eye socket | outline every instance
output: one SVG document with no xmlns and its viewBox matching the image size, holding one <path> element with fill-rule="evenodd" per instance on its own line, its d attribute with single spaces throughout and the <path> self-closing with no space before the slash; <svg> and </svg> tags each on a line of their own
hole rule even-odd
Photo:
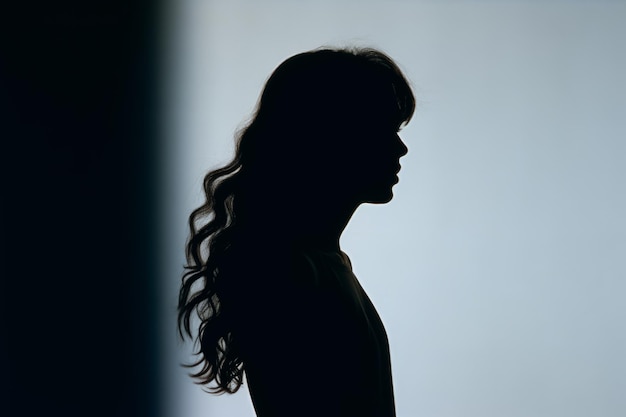
<svg viewBox="0 0 626 417">
<path fill-rule="evenodd" d="M 396 125 L 396 132 L 398 132 L 402 131 L 407 124 L 407 121 L 405 120 L 401 120 L 397 122 L 396 121 L 395 127 Z"/>
</svg>

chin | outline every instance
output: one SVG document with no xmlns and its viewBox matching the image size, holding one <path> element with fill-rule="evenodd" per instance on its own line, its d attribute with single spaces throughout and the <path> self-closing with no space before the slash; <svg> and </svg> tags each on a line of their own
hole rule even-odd
<svg viewBox="0 0 626 417">
<path fill-rule="evenodd" d="M 365 201 L 366 203 L 375 204 L 384 204 L 390 202 L 393 198 L 393 193 L 391 189 L 390 189 L 383 192 L 381 192 L 374 194 L 369 195 L 367 199 Z"/>
<path fill-rule="evenodd" d="M 384 204 L 390 202 L 393 198 L 393 187 L 398 181 L 397 175 L 390 179 L 386 179 L 384 180 L 378 179 L 369 183 L 367 186 L 362 188 L 360 201 L 363 203 L 378 204 Z"/>
</svg>

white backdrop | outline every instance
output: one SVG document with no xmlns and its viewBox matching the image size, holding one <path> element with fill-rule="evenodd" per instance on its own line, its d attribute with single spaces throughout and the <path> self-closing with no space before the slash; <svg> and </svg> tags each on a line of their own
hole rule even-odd
<svg viewBox="0 0 626 417">
<path fill-rule="evenodd" d="M 163 406 L 167 417 L 245 417 L 254 415 L 245 385 L 237 395 L 216 397 L 202 392 L 177 364 L 186 360 L 189 350 L 176 341 L 174 315 L 186 234 L 186 216 L 200 202 L 203 173 L 231 158 L 234 130 L 249 116 L 267 76 L 285 57 L 323 45 L 361 44 L 382 48 L 398 62 L 413 83 L 420 104 L 413 121 L 401 134 L 409 148 L 391 204 L 359 207 L 341 241 L 342 249 L 350 255 L 357 276 L 379 310 L 390 338 L 398 417 L 463 417 L 616 417 L 626 415 L 626 80 L 626 3 L 615 1 L 432 1 L 282 1 L 278 2 L 173 0 L 166 14 L 166 135 L 163 186 L 166 195 L 163 240 L 164 373 Z"/>
</svg>

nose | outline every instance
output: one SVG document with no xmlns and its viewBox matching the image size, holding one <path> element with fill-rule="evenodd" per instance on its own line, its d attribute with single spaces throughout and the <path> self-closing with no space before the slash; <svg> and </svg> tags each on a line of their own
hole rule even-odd
<svg viewBox="0 0 626 417">
<path fill-rule="evenodd" d="M 402 140 L 398 134 L 396 134 L 396 146 L 399 154 L 399 158 L 406 155 L 408 152 L 408 148 Z"/>
</svg>

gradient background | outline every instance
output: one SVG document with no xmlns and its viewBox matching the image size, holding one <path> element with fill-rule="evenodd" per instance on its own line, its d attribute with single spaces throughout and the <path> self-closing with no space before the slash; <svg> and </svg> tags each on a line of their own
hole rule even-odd
<svg viewBox="0 0 626 417">
<path fill-rule="evenodd" d="M 399 62 L 413 82 L 421 104 L 414 121 L 402 134 L 410 148 L 391 204 L 359 208 L 341 242 L 388 328 L 399 416 L 626 416 L 625 314 L 626 236 L 624 215 L 625 148 L 625 4 L 619 1 L 380 2 L 265 2 L 261 5 L 204 1 L 98 0 L 10 4 L 3 11 L 0 76 L 2 127 L 2 180 L 0 245 L 2 334 L 0 340 L 1 405 L 8 416 L 251 416 L 251 407 L 245 389 L 235 396 L 213 397 L 194 386 L 177 364 L 187 358 L 174 333 L 175 296 L 182 268 L 187 213 L 200 202 L 200 182 L 205 171 L 230 158 L 234 128 L 250 113 L 266 77 L 286 56 L 325 44 L 360 43 L 381 47 Z"/>
<path fill-rule="evenodd" d="M 376 306 L 389 332 L 398 416 L 555 417 L 626 416 L 626 195 L 623 183 L 626 178 L 626 6 L 623 2 L 593 1 L 440 1 L 334 1 L 272 2 L 183 0 L 168 6 L 164 144 L 165 236 L 162 244 L 165 414 L 169 416 L 254 416 L 246 386 L 234 396 L 211 396 L 200 391 L 177 365 L 188 358 L 189 349 L 176 342 L 174 330 L 175 297 L 181 270 L 188 212 L 201 202 L 200 186 L 204 173 L 231 158 L 234 131 L 250 114 L 267 76 L 287 56 L 323 45 L 359 44 L 381 48 L 397 61 L 413 83 L 419 103 L 414 119 L 401 135 L 409 147 L 392 203 L 381 206 L 366 205 L 358 209 L 341 240 L 342 249 L 351 257 L 356 274 Z"/>
</svg>

